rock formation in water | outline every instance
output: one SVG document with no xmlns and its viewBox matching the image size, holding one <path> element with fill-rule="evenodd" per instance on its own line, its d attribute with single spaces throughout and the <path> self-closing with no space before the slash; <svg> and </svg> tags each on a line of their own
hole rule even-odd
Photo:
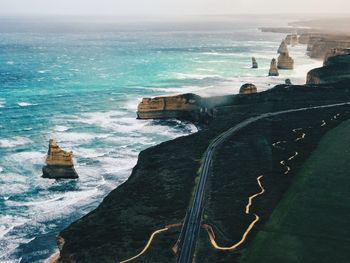
<svg viewBox="0 0 350 263">
<path fill-rule="evenodd" d="M 140 119 L 156 119 L 175 118 L 190 119 L 192 120 L 198 118 L 202 111 L 205 111 L 201 104 L 201 97 L 194 94 L 182 94 L 184 95 L 171 96 L 165 97 L 143 98 L 140 104 L 138 105 L 137 116 Z"/>
<path fill-rule="evenodd" d="M 78 178 L 78 174 L 76 172 L 74 168 L 73 157 L 73 152 L 67 152 L 63 150 L 59 147 L 54 139 L 49 139 L 49 148 L 46 160 L 46 165 L 42 168 L 44 178 L 55 179 L 74 179 Z"/>
<path fill-rule="evenodd" d="M 271 62 L 269 73 L 269 76 L 279 76 L 279 74 L 277 66 L 277 62 L 275 58 L 273 58 Z"/>
<path fill-rule="evenodd" d="M 287 45 L 291 45 L 294 46 L 298 44 L 298 35 L 296 34 L 290 34 L 286 37 L 285 41 Z"/>
<path fill-rule="evenodd" d="M 257 67 L 258 69 L 258 64 L 255 57 L 252 57 L 252 68 L 256 69 Z"/>
<path fill-rule="evenodd" d="M 290 85 L 292 85 L 292 83 L 290 79 L 286 79 L 285 82 L 285 84 Z"/>
<path fill-rule="evenodd" d="M 289 53 L 287 45 L 285 41 L 282 41 L 282 42 L 278 50 L 279 55 L 280 54 L 278 58 L 278 63 L 277 65 L 278 69 L 287 69 L 287 70 L 295 68 L 294 67 L 294 61 L 289 55 Z"/>
<path fill-rule="evenodd" d="M 254 84 L 248 83 L 243 85 L 242 85 L 240 89 L 239 94 L 250 94 L 257 93 L 257 88 Z"/>
</svg>

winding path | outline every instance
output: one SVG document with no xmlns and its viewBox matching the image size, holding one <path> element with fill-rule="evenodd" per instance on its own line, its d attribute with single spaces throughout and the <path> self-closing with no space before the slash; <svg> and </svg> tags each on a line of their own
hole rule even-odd
<svg viewBox="0 0 350 263">
<path fill-rule="evenodd" d="M 241 240 L 236 243 L 232 245 L 227 247 L 219 246 L 216 241 L 215 238 L 215 234 L 211 226 L 207 225 L 202 226 L 207 230 L 210 241 L 213 247 L 216 249 L 225 251 L 226 250 L 233 250 L 237 248 L 242 244 L 244 243 L 251 230 L 253 229 L 254 225 L 258 222 L 260 218 L 258 215 L 254 214 L 255 218 L 251 223 L 243 234 Z M 245 212 L 246 214 L 250 214 L 250 208 L 252 204 L 253 199 L 263 194 L 265 191 L 264 187 L 262 185 L 261 180 L 263 176 L 259 176 L 257 179 L 257 182 L 261 190 L 258 193 L 254 194 L 248 198 L 248 203 L 246 206 Z"/>
<path fill-rule="evenodd" d="M 341 103 L 318 106 L 300 108 L 262 114 L 254 117 L 249 118 L 242 122 L 234 126 L 225 132 L 216 137 L 210 144 L 204 154 L 203 162 L 200 168 L 200 176 L 199 181 L 196 187 L 195 193 L 189 213 L 187 214 L 185 223 L 184 223 L 179 242 L 177 263 L 188 263 L 192 262 L 201 223 L 203 210 L 203 202 L 205 186 L 209 172 L 209 170 L 215 150 L 227 139 L 242 129 L 255 122 L 266 118 L 289 113 L 328 108 L 350 105 L 350 101 L 349 102 Z M 306 138 L 304 132 L 300 139 Z M 254 221 L 251 225 L 251 229 L 255 225 Z M 259 220 L 259 218 L 256 214 L 256 220 Z"/>
</svg>

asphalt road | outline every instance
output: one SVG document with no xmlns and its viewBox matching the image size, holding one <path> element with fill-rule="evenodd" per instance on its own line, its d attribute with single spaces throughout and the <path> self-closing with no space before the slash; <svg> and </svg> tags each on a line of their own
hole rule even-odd
<svg viewBox="0 0 350 263">
<path fill-rule="evenodd" d="M 195 191 L 195 195 L 190 209 L 183 226 L 178 245 L 178 254 L 177 263 L 192 263 L 194 254 L 202 218 L 204 192 L 210 166 L 212 161 L 212 157 L 217 147 L 221 145 L 226 139 L 247 126 L 259 120 L 278 115 L 296 112 L 341 106 L 350 105 L 350 102 L 342 103 L 319 106 L 308 107 L 296 109 L 293 109 L 263 114 L 249 118 L 238 124 L 216 137 L 210 144 L 204 154 L 204 160 L 200 168 L 200 178 Z"/>
</svg>

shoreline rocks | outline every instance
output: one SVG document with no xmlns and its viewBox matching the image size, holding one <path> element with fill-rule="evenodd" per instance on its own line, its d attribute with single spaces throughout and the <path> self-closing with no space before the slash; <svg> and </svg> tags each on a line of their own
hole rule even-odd
<svg viewBox="0 0 350 263">
<path fill-rule="evenodd" d="M 257 93 L 257 87 L 253 84 L 249 83 L 245 83 L 247 84 L 242 85 L 240 89 L 239 94 L 250 94 Z"/>
<path fill-rule="evenodd" d="M 201 97 L 191 93 L 186 94 L 151 98 L 143 98 L 141 102 L 139 103 L 137 113 L 137 118 L 140 119 L 182 119 L 186 120 L 197 121 L 210 115 L 210 111 L 204 104 Z"/>
<path fill-rule="evenodd" d="M 270 65 L 269 76 L 279 76 L 279 74 L 277 66 L 277 62 L 275 58 L 273 58 Z"/>
<path fill-rule="evenodd" d="M 286 42 L 283 40 L 278 50 L 279 55 L 280 54 L 278 58 L 277 68 L 279 69 L 283 69 L 290 70 L 294 68 L 294 61 L 289 55 L 289 53 Z"/>
<path fill-rule="evenodd" d="M 328 58 L 323 67 L 317 68 L 312 70 L 308 72 L 307 77 L 307 84 L 329 84 L 336 83 L 340 81 L 350 81 L 350 54 L 343 55 L 338 55 Z"/>
<path fill-rule="evenodd" d="M 52 179 L 77 179 L 78 175 L 74 169 L 73 156 L 73 152 L 68 152 L 63 150 L 59 147 L 54 139 L 49 139 L 49 148 L 48 153 L 46 159 L 46 165 L 42 169 L 43 174 L 42 177 Z"/>
</svg>

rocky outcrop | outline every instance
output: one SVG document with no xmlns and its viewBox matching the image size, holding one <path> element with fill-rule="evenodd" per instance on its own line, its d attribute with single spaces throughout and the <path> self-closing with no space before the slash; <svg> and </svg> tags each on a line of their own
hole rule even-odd
<svg viewBox="0 0 350 263">
<path fill-rule="evenodd" d="M 258 64 L 255 57 L 252 57 L 252 68 L 256 69 L 257 67 L 258 69 Z"/>
<path fill-rule="evenodd" d="M 333 49 L 346 49 L 350 48 L 350 39 L 349 37 L 330 35 L 325 35 L 321 36 L 317 35 L 319 36 L 311 36 L 308 43 L 307 52 L 308 50 L 308 55 L 312 58 L 320 59 L 324 59 L 331 51 Z"/>
<path fill-rule="evenodd" d="M 202 105 L 202 101 L 201 97 L 190 93 L 191 94 L 186 94 L 174 96 L 163 97 L 147 98 L 143 98 L 140 104 L 138 105 L 137 116 L 140 119 L 160 119 L 177 118 L 182 119 L 197 120 L 201 112 L 206 110 Z"/>
<path fill-rule="evenodd" d="M 242 85 L 240 89 L 239 94 L 250 94 L 257 93 L 257 88 L 254 84 L 248 83 L 243 85 Z"/>
<path fill-rule="evenodd" d="M 279 74 L 277 66 L 277 62 L 275 58 L 273 58 L 271 62 L 269 73 L 269 76 L 279 76 Z"/>
<path fill-rule="evenodd" d="M 42 168 L 44 178 L 55 179 L 74 179 L 78 178 L 78 174 L 76 172 L 74 168 L 73 157 L 73 152 L 67 152 L 63 150 L 59 147 L 54 139 L 49 139 L 49 148 L 46 159 L 46 165 Z"/>
<path fill-rule="evenodd" d="M 287 45 L 285 41 L 282 41 L 282 42 L 278 50 L 279 55 L 280 54 L 278 58 L 278 63 L 277 65 L 278 69 L 285 69 L 289 70 L 294 68 L 294 61 L 289 55 L 289 53 Z"/>
<path fill-rule="evenodd" d="M 314 69 L 308 72 L 307 77 L 307 84 L 327 84 L 336 83 L 340 81 L 350 81 L 350 55 L 336 55 L 338 56 L 329 57 L 325 63 L 324 67 Z"/>
<path fill-rule="evenodd" d="M 286 79 L 285 82 L 286 85 L 292 85 L 292 83 L 290 79 Z"/>
<path fill-rule="evenodd" d="M 290 34 L 286 37 L 285 41 L 287 45 L 291 45 L 294 46 L 298 44 L 298 35 L 296 34 Z"/>
<path fill-rule="evenodd" d="M 329 59 L 332 57 L 343 55 L 350 55 L 350 48 L 334 48 L 330 50 L 326 55 L 324 61 L 324 66 L 326 66 Z"/>
</svg>

